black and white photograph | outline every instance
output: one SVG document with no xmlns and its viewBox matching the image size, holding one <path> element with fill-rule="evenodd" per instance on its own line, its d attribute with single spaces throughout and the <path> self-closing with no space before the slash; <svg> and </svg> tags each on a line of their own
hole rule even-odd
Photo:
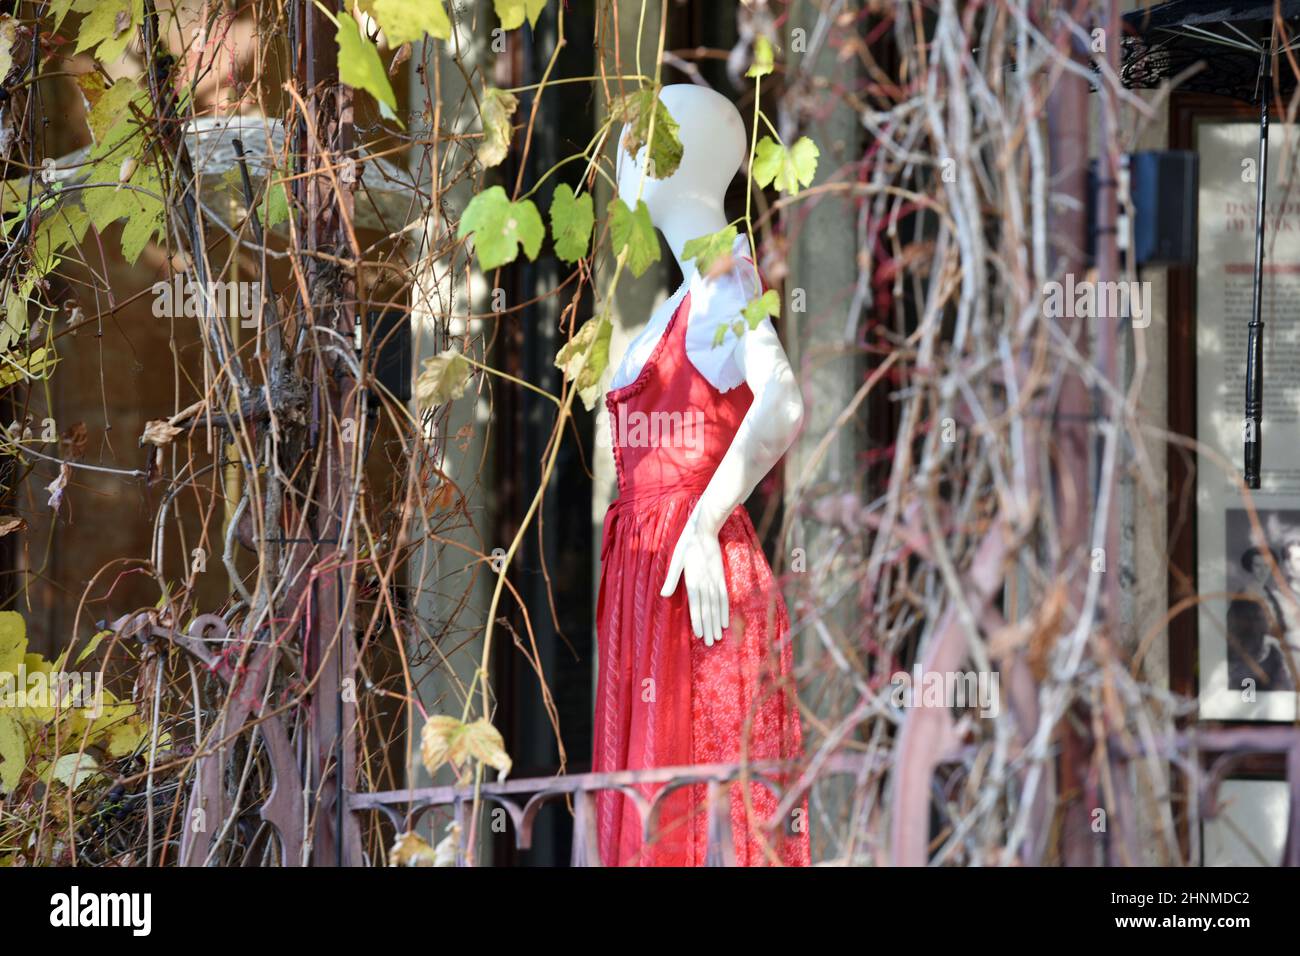
<svg viewBox="0 0 1300 956">
<path fill-rule="evenodd" d="M 1233 595 L 1228 606 L 1225 625 L 1228 663 L 1228 682 L 1230 690 L 1265 693 L 1294 693 L 1295 685 L 1287 655 L 1300 656 L 1300 527 L 1300 511 L 1259 512 L 1258 517 L 1268 536 L 1264 547 L 1255 544 L 1250 514 L 1243 510 L 1226 513 L 1226 534 L 1229 589 Z"/>
</svg>

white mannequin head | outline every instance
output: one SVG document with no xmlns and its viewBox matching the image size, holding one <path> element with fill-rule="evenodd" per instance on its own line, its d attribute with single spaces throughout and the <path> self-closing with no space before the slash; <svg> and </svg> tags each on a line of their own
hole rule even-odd
<svg viewBox="0 0 1300 956">
<path fill-rule="evenodd" d="M 679 167 L 673 175 L 664 179 L 656 179 L 642 175 L 648 148 L 644 146 L 634 158 L 622 147 L 623 136 L 619 137 L 616 168 L 619 196 L 631 207 L 635 207 L 638 192 L 647 205 L 653 223 L 663 231 L 677 253 L 671 225 L 693 206 L 701 205 L 721 216 L 726 190 L 747 156 L 747 143 L 743 120 L 732 102 L 710 88 L 692 84 L 674 84 L 661 88 L 660 99 L 678 124 L 683 153 Z"/>
</svg>

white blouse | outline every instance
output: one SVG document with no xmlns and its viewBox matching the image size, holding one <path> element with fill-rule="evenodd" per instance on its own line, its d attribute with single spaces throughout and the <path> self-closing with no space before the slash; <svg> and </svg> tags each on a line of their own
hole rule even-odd
<svg viewBox="0 0 1300 956">
<path fill-rule="evenodd" d="M 659 342 L 674 312 L 689 290 L 690 296 L 685 341 L 687 357 L 694 367 L 720 392 L 727 392 L 744 381 L 744 374 L 737 351 L 741 339 L 731 327 L 736 321 L 743 321 L 742 310 L 749 301 L 762 294 L 761 282 L 753 265 L 747 237 L 743 234 L 737 237 L 732 249 L 733 266 L 723 273 L 708 278 L 697 271 L 664 303 L 654 312 L 646 326 L 629 345 L 611 381 L 611 389 L 621 388 L 635 381 Z M 727 326 L 727 330 L 720 344 L 714 345 L 719 325 Z M 770 326 L 770 319 L 764 317 L 763 322 Z"/>
</svg>

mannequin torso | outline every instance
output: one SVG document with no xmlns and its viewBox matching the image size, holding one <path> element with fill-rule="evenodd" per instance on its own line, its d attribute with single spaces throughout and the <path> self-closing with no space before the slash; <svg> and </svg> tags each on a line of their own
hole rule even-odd
<svg viewBox="0 0 1300 956">
<path fill-rule="evenodd" d="M 698 344 L 687 355 L 719 391 L 737 383 L 710 375 L 705 366 L 728 364 L 749 386 L 755 400 L 677 542 L 661 595 L 670 596 L 684 577 L 690 605 L 692 630 L 709 645 L 721 640 L 729 624 L 729 603 L 717 534 L 722 525 L 786 451 L 803 419 L 802 399 L 786 354 L 769 320 L 739 336 L 725 329 L 719 346 L 715 335 L 718 324 L 730 325 L 739 319 L 746 289 L 754 289 L 734 263 L 729 273 L 701 277 L 684 251 L 688 241 L 719 232 L 728 225 L 723 206 L 726 190 L 747 154 L 744 126 L 733 103 L 708 88 L 686 84 L 663 87 L 660 97 L 678 125 L 684 156 L 674 175 L 658 181 L 645 172 L 646 147 L 634 158 L 620 148 L 617 170 L 620 198 L 631 207 L 644 200 L 654 225 L 662 232 L 685 278 L 677 293 L 661 306 L 621 362 L 614 381 L 616 387 L 636 379 L 685 293 L 694 289 L 690 339 Z M 726 350 L 706 360 L 700 342 Z M 732 253 L 749 254 L 748 244 L 739 237 Z"/>
<path fill-rule="evenodd" d="M 683 279 L 626 351 L 606 398 L 620 494 L 605 516 L 597 606 L 598 668 L 593 767 L 598 772 L 753 760 L 789 763 L 801 752 L 801 729 L 793 692 L 793 654 L 785 605 L 743 502 L 788 446 L 803 413 L 798 388 L 770 321 L 736 332 L 745 304 L 761 292 L 747 237 L 738 235 L 727 260 L 703 276 L 683 254 L 688 241 L 724 230 L 723 195 L 747 152 L 743 124 L 732 103 L 705 87 L 669 85 L 660 96 L 679 125 L 684 157 L 675 175 L 659 181 L 643 176 L 642 157 L 620 156 L 619 195 L 631 208 L 643 199 L 682 269 Z M 599 849 L 606 865 L 704 865 L 709 818 L 702 811 L 702 785 L 668 792 L 660 804 L 658 837 L 647 843 L 636 806 L 619 792 L 597 794 Z M 774 832 L 781 863 L 807 866 L 810 849 L 806 830 L 785 836 L 785 826 L 759 832 L 757 823 L 778 812 L 774 794 L 760 784 L 750 784 L 746 798 L 731 797 L 731 819 L 737 863 L 756 866 L 769 862 Z"/>
</svg>

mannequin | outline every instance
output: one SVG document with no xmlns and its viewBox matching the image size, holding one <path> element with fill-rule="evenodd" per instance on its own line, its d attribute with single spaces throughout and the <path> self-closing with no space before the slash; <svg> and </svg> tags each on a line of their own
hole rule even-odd
<svg viewBox="0 0 1300 956">
<path fill-rule="evenodd" d="M 747 155 L 744 124 L 732 103 L 705 87 L 684 85 L 664 87 L 660 97 L 678 125 L 684 153 L 678 171 L 662 181 L 644 175 L 645 150 L 633 158 L 620 149 L 617 166 L 620 197 L 632 208 L 642 199 L 682 269 L 683 281 L 629 348 L 606 393 L 620 493 L 605 518 L 597 614 L 598 664 L 593 769 L 598 772 L 749 761 L 789 763 L 801 754 L 801 730 L 794 698 L 793 657 L 786 609 L 743 502 L 786 450 L 802 420 L 802 401 L 789 363 L 770 320 L 735 335 L 742 308 L 763 291 L 747 238 L 738 235 L 729 261 L 703 275 L 683 255 L 688 241 L 726 228 L 723 195 Z M 602 790 L 597 796 L 597 834 L 605 865 L 703 865 L 709 856 L 705 785 L 695 783 L 669 791 L 647 784 L 634 789 L 658 810 L 654 841 L 645 842 L 637 805 L 622 793 Z M 807 829 L 767 827 L 779 803 L 768 786 L 751 779 L 746 797 L 728 796 L 735 861 L 743 865 L 808 865 Z"/>
<path fill-rule="evenodd" d="M 803 419 L 803 400 L 785 351 L 769 321 L 741 337 L 735 357 L 755 398 L 723 459 L 676 543 L 661 594 L 668 598 L 684 578 L 694 634 L 711 647 L 729 626 L 729 605 L 717 536 L 722 523 L 752 492 L 790 446 Z M 708 162 L 683 162 L 674 175 L 658 181 L 644 174 L 645 146 L 635 159 L 619 148 L 618 183 L 620 199 L 635 209 L 638 197 L 647 204 L 652 222 L 663 234 L 684 277 L 681 288 L 655 311 L 645 331 L 631 344 L 613 382 L 617 385 L 635 379 L 697 271 L 694 261 L 683 259 L 683 247 L 692 239 L 715 233 L 728 225 L 723 202 L 727 188 L 745 161 L 748 149 L 743 122 L 734 104 L 712 89 L 687 83 L 663 87 L 660 98 L 679 125 L 684 153 L 708 154 Z"/>
</svg>

